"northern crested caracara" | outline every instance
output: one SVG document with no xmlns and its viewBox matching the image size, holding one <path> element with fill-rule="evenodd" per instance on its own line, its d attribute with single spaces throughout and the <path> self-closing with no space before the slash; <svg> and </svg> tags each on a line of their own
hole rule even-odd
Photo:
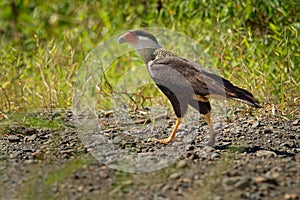
<svg viewBox="0 0 300 200">
<path fill-rule="evenodd" d="M 158 141 L 164 144 L 170 143 L 175 138 L 177 130 L 182 118 L 186 112 L 188 105 L 189 105 L 197 109 L 200 113 L 204 115 L 209 128 L 210 136 L 208 145 L 213 146 L 215 142 L 215 137 L 216 135 L 213 129 L 210 116 L 211 105 L 210 104 L 209 99 L 225 99 L 227 98 L 237 100 L 257 108 L 261 107 L 259 103 L 250 92 L 233 85 L 231 82 L 215 74 L 209 72 L 196 63 L 177 56 L 161 47 L 154 36 L 148 32 L 141 30 L 133 30 L 122 35 L 119 39 L 119 43 L 128 43 L 137 51 L 144 61 L 152 78 L 158 87 L 167 97 L 171 103 L 177 117 L 176 123 L 172 132 L 169 137 Z"/>
</svg>

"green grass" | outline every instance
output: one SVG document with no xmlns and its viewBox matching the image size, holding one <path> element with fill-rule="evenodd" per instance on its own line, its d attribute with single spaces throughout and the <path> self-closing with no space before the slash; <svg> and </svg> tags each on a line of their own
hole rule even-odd
<svg viewBox="0 0 300 200">
<path fill-rule="evenodd" d="M 71 175 L 76 171 L 80 169 L 89 162 L 89 159 L 85 158 L 79 158 L 77 159 L 72 161 L 58 170 L 50 174 L 46 177 L 44 181 L 45 185 L 49 188 L 55 183 L 63 181 L 65 179 Z"/>
<path fill-rule="evenodd" d="M 55 114 L 51 115 L 50 116 L 48 112 L 45 116 L 43 111 L 39 111 L 41 112 L 37 112 L 28 114 L 19 112 L 20 113 L 12 113 L 5 115 L 5 119 L 0 119 L 0 133 L 13 132 L 15 135 L 15 133 L 26 134 L 26 133 L 27 132 L 22 129 L 26 127 L 37 129 L 42 129 L 44 128 L 53 130 L 53 131 L 69 129 L 71 130 L 71 127 L 66 125 L 63 120 L 62 113 L 57 112 L 55 116 Z"/>
<path fill-rule="evenodd" d="M 37 173 L 30 173 L 26 176 L 28 180 L 20 190 L 18 194 L 18 198 L 25 199 L 61 199 L 61 197 L 53 195 L 52 187 L 56 184 L 60 184 L 64 181 L 69 178 L 77 171 L 81 169 L 90 162 L 90 158 L 86 157 L 80 157 L 64 164 L 60 166 L 56 163 L 48 163 L 48 165 L 56 165 L 51 168 L 45 168 L 38 165 L 32 165 L 38 170 L 42 169 L 46 171 L 41 179 L 41 174 Z"/>
<path fill-rule="evenodd" d="M 223 76 L 229 79 L 234 83 L 251 91 L 266 106 L 274 104 L 283 110 L 291 106 L 299 107 L 300 85 L 300 50 L 299 46 L 300 16 L 300 4 L 296 1 L 263 0 L 241 1 L 237 0 L 231 1 L 201 0 L 177 2 L 165 1 L 142 1 L 138 3 L 118 1 L 61 1 L 55 0 L 50 2 L 10 0 L 5 0 L 0 2 L 0 20 L 0 118 L 6 113 L 40 109 L 51 110 L 55 108 L 71 108 L 74 86 L 78 73 L 87 54 L 100 43 L 123 30 L 145 27 L 159 27 L 181 32 L 197 41 L 211 57 L 213 61 Z M 134 68 L 138 61 L 136 55 L 131 53 L 114 62 L 104 76 L 99 71 L 98 82 L 99 88 L 97 106 L 102 109 L 110 109 L 112 105 L 111 98 L 114 93 L 118 92 L 115 86 L 122 74 L 129 70 Z M 158 103 L 166 104 L 166 99 L 161 96 L 157 89 L 153 90 L 153 84 L 139 89 L 126 100 L 134 107 L 147 106 Z M 136 57 L 130 59 L 128 55 Z"/>
</svg>

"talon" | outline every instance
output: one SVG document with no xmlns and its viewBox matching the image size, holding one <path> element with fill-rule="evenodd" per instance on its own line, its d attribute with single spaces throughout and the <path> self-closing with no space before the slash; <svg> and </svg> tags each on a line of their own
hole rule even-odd
<svg viewBox="0 0 300 200">
<path fill-rule="evenodd" d="M 167 144 L 171 142 L 176 140 L 175 138 L 177 130 L 181 121 L 181 118 L 177 118 L 174 128 L 171 134 L 168 138 L 162 139 L 158 140 L 160 139 L 149 138 L 149 140 L 152 140 L 158 142 L 162 144 Z"/>
<path fill-rule="evenodd" d="M 165 138 L 167 139 L 156 140 L 160 143 L 163 144 L 167 144 L 171 142 L 173 140 L 169 138 Z"/>
<path fill-rule="evenodd" d="M 174 141 L 181 141 L 179 139 L 175 138 L 174 139 L 168 138 L 163 139 L 149 138 L 148 141 L 151 142 L 157 142 L 161 144 L 166 144 L 170 143 Z"/>
</svg>

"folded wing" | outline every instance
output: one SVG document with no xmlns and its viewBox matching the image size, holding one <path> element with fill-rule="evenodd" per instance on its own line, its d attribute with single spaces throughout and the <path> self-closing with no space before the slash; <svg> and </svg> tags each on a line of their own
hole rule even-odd
<svg viewBox="0 0 300 200">
<path fill-rule="evenodd" d="M 189 98 L 197 99 L 201 101 L 201 99 L 210 98 L 224 99 L 228 98 L 242 102 L 254 107 L 261 107 L 258 102 L 251 93 L 244 89 L 238 87 L 234 85 L 229 81 L 215 74 L 210 73 L 206 70 L 198 65 L 185 59 L 174 56 L 170 57 L 160 58 L 153 61 L 148 68 L 153 79 L 158 85 L 163 85 L 168 88 L 172 90 L 176 94 Z"/>
</svg>

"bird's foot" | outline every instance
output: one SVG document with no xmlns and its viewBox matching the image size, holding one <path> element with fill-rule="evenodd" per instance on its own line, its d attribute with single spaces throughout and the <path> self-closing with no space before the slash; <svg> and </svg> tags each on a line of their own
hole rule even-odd
<svg viewBox="0 0 300 200">
<path fill-rule="evenodd" d="M 161 144 L 167 144 L 171 142 L 173 140 L 169 138 L 165 138 L 165 139 L 156 140 Z"/>
<path fill-rule="evenodd" d="M 155 142 L 157 142 L 161 144 L 167 144 L 172 142 L 173 141 L 177 141 L 177 139 L 176 138 L 172 139 L 172 138 L 159 139 L 153 138 L 149 138 L 148 141 Z"/>
</svg>

